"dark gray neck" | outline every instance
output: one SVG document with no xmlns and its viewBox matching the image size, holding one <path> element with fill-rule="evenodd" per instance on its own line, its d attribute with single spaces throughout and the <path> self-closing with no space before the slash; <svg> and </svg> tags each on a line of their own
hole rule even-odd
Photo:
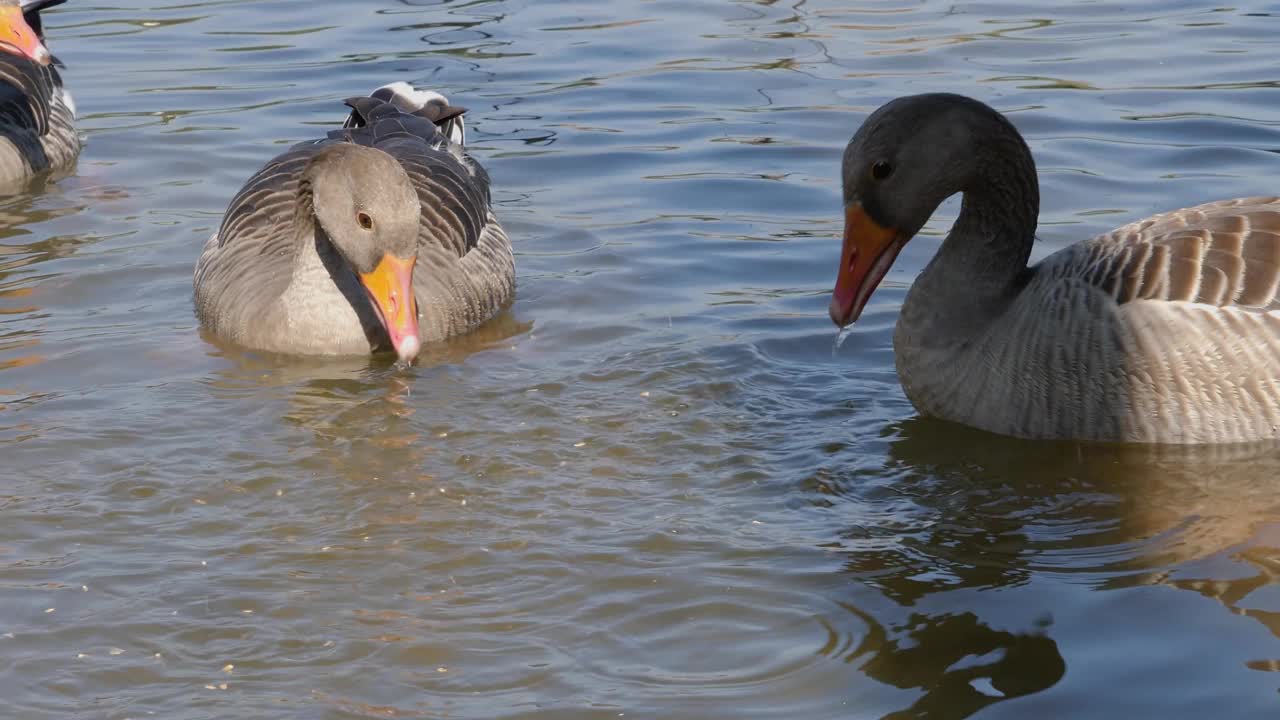
<svg viewBox="0 0 1280 720">
<path fill-rule="evenodd" d="M 1027 146 L 1008 122 L 999 117 L 995 126 L 975 135 L 986 139 L 974 148 L 975 171 L 963 188 L 961 211 L 946 240 L 914 285 L 907 302 L 915 304 L 914 321 L 935 326 L 938 332 L 969 333 L 993 319 L 1022 288 L 1038 220 L 1039 196 L 1035 165 Z"/>
<path fill-rule="evenodd" d="M 1003 117 L 995 116 L 990 129 L 979 136 L 986 139 L 974 148 L 975 171 L 964 187 L 961 211 L 935 262 L 956 279 L 995 289 L 1014 283 L 1027 266 L 1038 221 L 1039 207 L 1038 183 L 1034 161 L 1024 141 Z"/>
</svg>

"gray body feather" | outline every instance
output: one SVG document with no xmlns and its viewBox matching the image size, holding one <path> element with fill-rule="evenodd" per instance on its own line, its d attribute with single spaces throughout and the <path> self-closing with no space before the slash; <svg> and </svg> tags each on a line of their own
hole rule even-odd
<svg viewBox="0 0 1280 720">
<path fill-rule="evenodd" d="M 1024 285 L 1005 303 L 975 314 L 968 323 L 957 323 L 936 309 L 940 306 L 967 306 L 966 290 L 942 262 L 931 264 L 909 291 L 894 337 L 899 376 L 909 398 L 924 413 L 1015 436 L 1176 443 L 1224 443 L 1280 438 L 1280 199 L 1269 197 L 1223 201 L 1157 215 L 1064 249 L 1030 269 Z"/>
</svg>

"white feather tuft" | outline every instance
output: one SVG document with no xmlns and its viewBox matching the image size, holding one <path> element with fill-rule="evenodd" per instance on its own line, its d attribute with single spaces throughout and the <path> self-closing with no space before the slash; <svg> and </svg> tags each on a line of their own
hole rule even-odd
<svg viewBox="0 0 1280 720">
<path fill-rule="evenodd" d="M 405 81 L 397 81 L 383 86 L 374 91 L 388 90 L 392 93 L 391 102 L 403 112 L 412 113 L 422 109 L 432 102 L 438 102 L 448 107 L 449 102 L 447 97 L 437 91 L 417 89 Z M 458 116 L 442 123 L 439 127 L 452 144 L 465 145 L 465 125 L 462 117 Z"/>
<path fill-rule="evenodd" d="M 421 109 L 433 100 L 439 100 L 448 106 L 448 99 L 443 95 L 434 91 L 417 89 L 405 81 L 398 81 L 383 86 L 378 90 L 387 89 L 393 93 L 392 103 L 405 112 L 413 112 Z"/>
<path fill-rule="evenodd" d="M 463 117 L 460 115 L 448 121 L 445 129 L 450 141 L 460 147 L 465 145 L 465 129 Z"/>
<path fill-rule="evenodd" d="M 63 103 L 69 110 L 73 118 L 78 117 L 76 105 L 71 94 L 67 89 L 63 88 L 61 91 L 61 99 Z"/>
</svg>

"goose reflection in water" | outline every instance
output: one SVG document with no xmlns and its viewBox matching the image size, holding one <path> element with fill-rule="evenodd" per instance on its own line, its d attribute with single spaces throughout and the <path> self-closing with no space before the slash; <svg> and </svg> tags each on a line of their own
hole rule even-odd
<svg viewBox="0 0 1280 720">
<path fill-rule="evenodd" d="M 0 371 L 39 367 L 46 360 L 49 349 L 42 346 L 43 327 L 25 322 L 49 313 L 48 304 L 59 305 L 58 288 L 70 280 L 61 274 L 36 267 L 47 261 L 72 256 L 83 247 L 92 243 L 95 238 L 76 235 L 44 234 L 32 229 L 61 217 L 78 214 L 88 207 L 84 202 L 57 204 L 67 196 L 57 196 L 56 202 L 33 193 L 4 198 L 0 203 L 0 327 L 4 330 L 0 345 Z M 7 375 L 0 378 L 0 410 L 4 403 L 26 401 L 43 394 L 31 389 L 33 376 L 18 378 Z M 31 181 L 33 189 L 54 193 L 46 175 Z"/>
<path fill-rule="evenodd" d="M 217 340 L 206 332 L 201 337 L 212 345 L 209 354 L 230 362 L 205 383 L 215 399 L 227 400 L 260 395 L 264 388 L 291 385 L 294 389 L 285 405 L 266 410 L 278 414 L 282 423 L 306 431 L 310 436 L 303 445 L 316 449 L 305 465 L 322 456 L 324 470 L 354 479 L 403 474 L 408 469 L 420 466 L 423 458 L 418 435 L 425 424 L 420 419 L 407 422 L 416 412 L 438 405 L 462 402 L 461 389 L 442 375 L 477 353 L 506 349 L 533 329 L 533 321 L 520 320 L 508 309 L 469 334 L 424 346 L 415 367 L 406 369 L 394 365 L 387 356 L 344 358 L 303 358 L 244 350 Z M 332 452 L 335 447 L 347 448 L 345 452 Z"/>
<path fill-rule="evenodd" d="M 1280 639 L 1280 615 L 1251 606 L 1245 598 L 1258 589 L 1276 586 L 1280 568 L 1274 559 L 1280 546 L 1274 479 L 1280 475 L 1280 453 L 1274 445 L 1183 447 L 1030 442 L 1008 439 L 938 421 L 914 418 L 889 429 L 887 465 L 881 473 L 839 470 L 820 472 L 812 479 L 830 507 L 846 511 L 855 521 L 840 536 L 846 572 L 880 597 L 848 608 L 870 628 L 865 639 L 843 657 L 880 683 L 921 693 L 910 705 L 886 718 L 965 718 L 997 702 L 1050 690 L 1072 669 L 1073 657 L 1058 646 L 1064 637 L 1081 642 L 1076 630 L 1055 624 L 1055 611 L 1079 613 L 1079 602 L 1061 597 L 1060 591 L 1105 593 L 1159 586 L 1188 590 L 1218 601 L 1231 614 L 1252 617 Z M 1272 671 L 1274 660 L 1240 658 L 1234 668 Z M 1180 631 L 1177 615 L 1153 620 L 1172 637 Z M 1086 618 L 1092 633 L 1121 618 Z M 1104 597 L 1089 605 L 1118 607 Z"/>
</svg>

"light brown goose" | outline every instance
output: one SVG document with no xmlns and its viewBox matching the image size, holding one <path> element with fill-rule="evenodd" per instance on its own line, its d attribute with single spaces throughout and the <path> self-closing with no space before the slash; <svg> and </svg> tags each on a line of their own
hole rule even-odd
<svg viewBox="0 0 1280 720">
<path fill-rule="evenodd" d="M 231 202 L 219 231 L 208 240 L 194 272 L 195 313 L 212 334 L 251 349 L 307 355 L 358 355 L 393 349 L 404 362 L 416 357 L 421 345 L 472 330 L 510 302 L 514 292 L 514 263 L 509 240 L 491 211 L 488 173 L 463 151 L 465 109 L 450 105 L 442 95 L 395 82 L 366 97 L 346 100 L 352 111 L 345 125 L 322 140 L 301 143 L 274 159 L 251 178 Z"/>
<path fill-rule="evenodd" d="M 40 12 L 66 0 L 0 0 L 0 189 L 15 190 L 30 177 L 48 170 L 66 169 L 74 163 L 81 146 L 75 127 L 75 107 L 57 69 L 60 64 L 46 48 Z"/>
<path fill-rule="evenodd" d="M 843 160 L 845 219 L 844 247 L 829 315 L 839 327 L 854 322 L 900 251 L 947 196 L 963 193 L 960 213 L 946 240 L 909 290 L 893 335 L 898 373 L 906 395 L 921 413 L 1016 437 L 1171 443 L 1224 443 L 1280 438 L 1280 198 L 1267 197 L 1227 200 L 1156 215 L 1059 251 L 1032 267 L 1027 266 L 1040 206 L 1035 163 L 1020 134 L 1000 113 L 975 100 L 951 94 L 927 94 L 892 100 L 869 116 L 847 146 Z"/>
</svg>

